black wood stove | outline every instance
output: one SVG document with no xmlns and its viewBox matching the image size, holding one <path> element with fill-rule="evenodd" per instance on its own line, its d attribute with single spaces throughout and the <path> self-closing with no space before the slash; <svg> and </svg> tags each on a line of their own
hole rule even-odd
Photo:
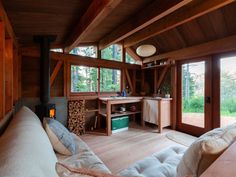
<svg viewBox="0 0 236 177">
<path fill-rule="evenodd" d="M 56 40 L 56 36 L 50 35 L 45 35 L 43 36 L 36 36 L 34 37 L 34 41 L 40 44 L 40 98 L 41 104 L 36 106 L 36 113 L 40 119 L 42 121 L 44 117 L 56 118 L 56 106 L 55 104 L 51 104 L 49 103 L 50 97 L 50 43 Z"/>
</svg>

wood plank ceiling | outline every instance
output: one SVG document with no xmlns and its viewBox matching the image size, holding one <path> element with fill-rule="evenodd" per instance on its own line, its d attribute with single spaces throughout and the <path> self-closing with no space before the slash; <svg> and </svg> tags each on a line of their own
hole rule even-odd
<svg viewBox="0 0 236 177">
<path fill-rule="evenodd" d="M 20 44 L 24 46 L 29 46 L 33 44 L 33 35 L 42 35 L 53 34 L 57 35 L 57 39 L 56 44 L 62 44 L 65 40 L 67 36 L 71 33 L 71 29 L 75 26 L 88 7 L 92 0 L 42 0 L 38 1 L 26 0 L 3 0 L 3 4 L 5 9 L 14 29 L 16 36 L 18 39 Z"/>
<path fill-rule="evenodd" d="M 158 50 L 158 53 L 164 53 L 184 48 L 189 47 L 203 43 L 219 39 L 236 34 L 236 2 L 226 6 L 222 8 L 209 13 L 189 22 L 167 31 L 156 36 L 143 41 L 133 46 L 134 49 L 143 44 L 152 44 L 156 46 Z"/>
<path fill-rule="evenodd" d="M 63 46 L 71 35 L 74 29 L 89 7 L 93 1 L 91 0 L 62 0 L 58 1 L 54 0 L 42 0 L 39 2 L 28 0 L 3 0 L 3 4 L 9 17 L 15 31 L 16 35 L 19 40 L 20 45 L 25 46 L 33 45 L 33 35 L 46 34 L 55 34 L 58 36 L 55 44 L 58 45 Z M 194 19 L 176 27 L 132 45 L 131 49 L 135 50 L 140 44 L 152 44 L 156 46 L 159 53 L 163 53 L 184 48 L 219 39 L 236 34 L 236 1 L 224 0 L 220 1 L 216 0 L 216 3 L 226 2 L 218 6 L 212 8 L 212 11 L 204 15 Z M 134 19 L 151 4 L 161 3 L 162 4 L 169 1 L 163 0 L 137 0 L 133 1 L 127 0 L 121 0 L 106 16 L 100 23 L 96 24 L 91 32 L 86 33 L 86 36 L 81 40 L 80 44 L 89 43 L 98 43 L 113 32 L 124 23 L 133 18 L 133 26 L 138 23 L 136 21 L 141 19 Z M 204 1 L 201 0 L 197 1 L 193 0 L 192 3 L 204 2 L 208 5 L 215 2 L 208 0 Z M 175 0 L 176 3 L 180 2 L 191 3 L 191 1 L 181 1 Z M 182 6 L 179 6 L 176 10 Z M 150 19 L 152 14 L 150 13 Z"/>
</svg>

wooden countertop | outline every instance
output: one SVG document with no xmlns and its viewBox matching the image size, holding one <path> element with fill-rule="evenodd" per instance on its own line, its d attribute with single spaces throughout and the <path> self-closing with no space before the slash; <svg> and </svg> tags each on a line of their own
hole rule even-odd
<svg viewBox="0 0 236 177">
<path fill-rule="evenodd" d="M 130 96 L 132 97 L 99 97 L 99 100 L 106 101 L 110 101 L 125 100 L 140 100 L 144 98 L 142 97 L 134 97 Z"/>
<path fill-rule="evenodd" d="M 154 100 L 159 100 L 168 101 L 172 100 L 172 98 L 168 98 L 158 97 L 143 97 L 143 99 Z"/>
<path fill-rule="evenodd" d="M 104 101 L 111 101 L 126 100 L 139 100 L 144 99 L 159 100 L 166 100 L 164 101 L 172 100 L 172 98 L 168 98 L 156 97 L 149 97 L 135 96 L 131 96 L 129 97 L 99 97 L 99 100 Z"/>
</svg>

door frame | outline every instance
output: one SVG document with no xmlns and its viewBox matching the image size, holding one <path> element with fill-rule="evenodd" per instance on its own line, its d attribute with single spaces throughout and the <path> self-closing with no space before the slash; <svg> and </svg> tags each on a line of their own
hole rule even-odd
<svg viewBox="0 0 236 177">
<path fill-rule="evenodd" d="M 178 62 L 177 63 L 177 130 L 191 134 L 197 136 L 199 136 L 212 129 L 213 125 L 212 120 L 212 101 L 213 103 L 212 96 L 212 58 L 210 57 L 201 57 L 203 58 L 198 58 L 186 60 L 182 60 Z M 205 127 L 203 128 L 187 124 L 182 123 L 182 71 L 181 66 L 184 64 L 188 63 L 201 62 L 201 61 L 205 61 L 205 98 L 210 96 L 210 103 L 205 102 L 204 107 L 205 112 L 204 121 Z"/>
</svg>

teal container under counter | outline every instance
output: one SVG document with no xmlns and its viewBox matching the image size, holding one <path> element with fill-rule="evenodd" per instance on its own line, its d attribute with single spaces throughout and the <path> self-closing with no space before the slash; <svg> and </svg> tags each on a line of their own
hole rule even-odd
<svg viewBox="0 0 236 177">
<path fill-rule="evenodd" d="M 112 118 L 111 122 L 112 126 L 112 133 L 115 133 L 123 131 L 128 130 L 129 124 L 129 117 L 127 116 L 124 116 L 120 117 Z"/>
</svg>

